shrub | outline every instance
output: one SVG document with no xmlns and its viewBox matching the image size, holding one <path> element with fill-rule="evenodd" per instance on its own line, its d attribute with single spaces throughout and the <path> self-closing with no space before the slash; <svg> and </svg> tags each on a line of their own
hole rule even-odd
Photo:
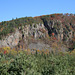
<svg viewBox="0 0 75 75">
<path fill-rule="evenodd" d="M 55 55 L 51 53 L 47 54 L 41 53 L 43 54 L 37 54 L 39 53 L 35 54 L 31 54 L 27 55 L 26 52 L 21 52 L 14 57 L 11 55 L 10 54 L 10 58 L 8 53 L 8 55 L 0 54 L 0 74 L 3 75 L 75 75 L 75 66 L 74 68 L 75 64 L 75 55 L 69 54 L 62 54 L 64 55 L 60 54 L 55 54 Z"/>
</svg>

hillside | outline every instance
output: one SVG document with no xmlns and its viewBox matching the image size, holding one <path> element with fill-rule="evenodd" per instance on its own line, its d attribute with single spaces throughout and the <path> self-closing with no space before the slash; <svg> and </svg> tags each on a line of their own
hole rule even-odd
<svg viewBox="0 0 75 75">
<path fill-rule="evenodd" d="M 9 21 L 4 21 L 0 23 L 0 46 L 1 48 L 4 47 L 18 48 L 25 49 L 41 49 L 39 50 L 46 49 L 50 49 L 48 50 L 52 51 L 54 47 L 55 48 L 62 50 L 73 50 L 75 47 L 75 15 L 73 14 L 53 14 L 49 15 L 46 15 L 34 17 L 26 17 L 13 19 Z"/>
</svg>

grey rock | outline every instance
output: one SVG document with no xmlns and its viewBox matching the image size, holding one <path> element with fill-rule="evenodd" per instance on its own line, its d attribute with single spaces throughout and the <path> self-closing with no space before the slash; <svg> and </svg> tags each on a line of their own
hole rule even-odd
<svg viewBox="0 0 75 75">
<path fill-rule="evenodd" d="M 0 40 L 0 47 L 12 47 L 18 45 L 20 34 L 18 30 L 16 30 L 15 33 L 13 33 L 5 38 L 4 40 Z"/>
<path fill-rule="evenodd" d="M 43 42 L 39 42 L 37 43 L 33 43 L 29 44 L 28 48 L 32 50 L 33 49 L 40 50 L 44 49 L 42 50 L 46 50 L 46 49 L 51 51 L 52 50 L 50 46 L 47 44 L 41 43 Z"/>
</svg>

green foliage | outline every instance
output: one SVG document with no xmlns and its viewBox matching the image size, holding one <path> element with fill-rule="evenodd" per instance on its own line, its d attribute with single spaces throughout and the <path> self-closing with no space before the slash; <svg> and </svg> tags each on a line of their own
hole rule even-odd
<svg viewBox="0 0 75 75">
<path fill-rule="evenodd" d="M 74 68 L 75 64 L 75 56 L 73 55 L 65 54 L 67 55 L 63 54 L 64 55 L 60 54 L 57 55 L 51 54 L 46 55 L 42 53 L 43 54 L 37 54 L 37 53 L 33 55 L 27 55 L 27 54 L 23 52 L 24 53 L 21 53 L 19 54 L 14 57 L 13 57 L 11 54 L 9 58 L 9 55 L 0 54 L 0 75 L 75 75 L 75 66 Z"/>
<path fill-rule="evenodd" d="M 55 18 L 55 14 L 52 14 L 51 17 L 54 18 Z"/>
</svg>

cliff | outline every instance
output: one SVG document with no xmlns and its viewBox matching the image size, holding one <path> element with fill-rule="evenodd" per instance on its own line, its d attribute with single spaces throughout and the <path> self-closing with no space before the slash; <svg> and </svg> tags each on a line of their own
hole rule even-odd
<svg viewBox="0 0 75 75">
<path fill-rule="evenodd" d="M 72 48 L 74 48 L 75 41 L 72 39 L 75 39 L 75 15 L 71 14 L 64 14 L 66 15 L 60 14 L 52 14 L 50 15 L 46 15 L 35 17 L 29 17 L 21 18 L 17 19 L 17 17 L 14 21 L 14 19 L 10 21 L 5 21 L 0 23 L 0 47 L 4 47 L 8 46 L 12 48 L 17 46 L 17 47 L 21 48 L 19 47 L 22 46 L 22 48 L 29 48 L 31 47 L 30 44 L 32 45 L 32 43 L 39 43 L 39 41 L 42 45 L 42 43 L 45 44 L 42 48 L 45 48 L 43 47 L 47 46 L 49 47 L 47 47 L 47 49 L 51 48 L 53 41 L 57 41 L 55 42 L 60 41 L 64 43 L 60 46 L 66 45 L 66 47 L 68 47 L 67 45 L 72 44 L 71 47 Z M 48 45 L 49 45 L 51 46 L 49 46 Z"/>
</svg>

